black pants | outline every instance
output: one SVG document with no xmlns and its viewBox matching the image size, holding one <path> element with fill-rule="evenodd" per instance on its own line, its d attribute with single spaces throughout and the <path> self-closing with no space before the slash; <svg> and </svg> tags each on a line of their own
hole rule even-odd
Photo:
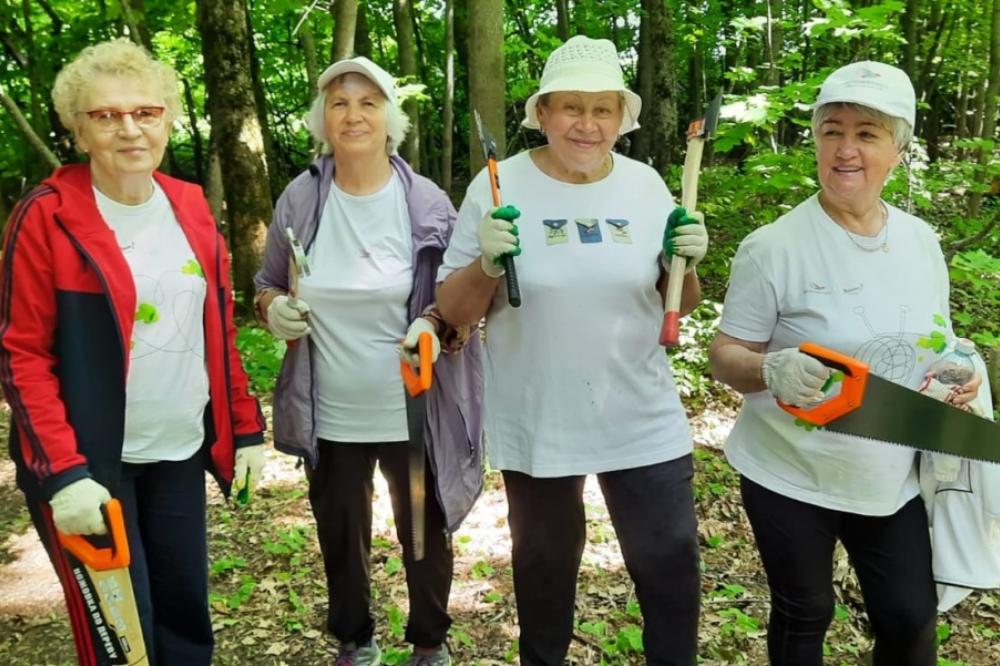
<svg viewBox="0 0 1000 666">
<path fill-rule="evenodd" d="M 936 666 L 936 591 L 933 579 L 927 517 L 921 498 L 915 498 L 893 515 L 874 517 L 831 510 L 790 499 L 742 477 L 741 484 L 743 502 L 750 521 L 769 582 L 772 606 L 768 631 L 768 650 L 772 666 L 821 666 L 823 639 L 835 610 L 832 579 L 834 547 L 838 539 L 843 542 L 858 578 L 875 638 L 874 666 Z"/>
<path fill-rule="evenodd" d="M 647 664 L 659 666 L 674 665 L 690 666 L 696 662 L 700 594 L 697 531 L 691 484 L 693 469 L 691 455 L 673 461 L 597 475 L 644 618 L 643 638 Z M 520 632 L 519 650 L 522 666 L 562 666 L 572 637 L 577 575 L 585 543 L 585 515 L 582 497 L 585 477 L 535 478 L 519 472 L 504 471 L 513 546 L 512 563 Z"/>
<path fill-rule="evenodd" d="M 185 461 L 152 463 L 141 465 L 123 464 L 118 496 L 122 504 L 131 556 L 130 576 L 150 663 L 159 666 L 209 666 L 212 660 L 213 636 L 209 613 L 205 505 L 205 473 L 201 454 Z M 91 636 L 90 617 L 86 612 L 77 586 L 71 579 L 66 558 L 57 542 L 48 507 L 29 496 L 30 514 L 63 585 L 80 664 L 97 663 L 99 653 Z"/>
<path fill-rule="evenodd" d="M 338 443 L 319 440 L 319 465 L 314 469 L 307 468 L 310 501 L 315 518 L 328 586 L 328 629 L 340 642 L 368 643 L 374 632 L 374 619 L 370 607 L 370 563 L 374 467 L 377 461 L 388 485 L 398 540 L 402 543 L 410 611 L 404 640 L 419 647 L 436 647 L 445 641 L 451 622 L 447 609 L 453 571 L 453 556 L 443 514 L 435 495 L 435 481 L 429 465 L 424 467 L 427 486 L 425 556 L 420 562 L 413 561 L 408 472 L 408 444 L 404 442 L 378 444 L 360 443 Z"/>
</svg>

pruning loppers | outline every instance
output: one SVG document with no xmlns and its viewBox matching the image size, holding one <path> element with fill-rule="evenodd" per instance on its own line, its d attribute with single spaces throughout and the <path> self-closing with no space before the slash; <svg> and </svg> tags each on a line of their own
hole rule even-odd
<svg viewBox="0 0 1000 666">
<path fill-rule="evenodd" d="M 487 166 L 491 189 L 493 206 L 497 207 L 501 206 L 501 202 L 497 163 L 498 159 L 498 151 L 496 143 L 492 136 L 485 130 L 478 110 L 474 110 L 474 117 L 480 143 Z M 521 305 L 521 297 L 514 259 L 512 256 L 506 255 L 501 258 L 505 272 L 505 279 L 508 297 L 508 302 L 511 306 L 516 308 Z"/>
<path fill-rule="evenodd" d="M 831 397 L 810 408 L 800 408 L 778 402 L 784 410 L 810 424 L 829 430 L 916 449 L 987 462 L 1000 464 L 1000 425 L 869 373 L 868 364 L 813 343 L 804 343 L 798 349 L 837 371 L 828 382 L 835 390 Z"/>
<path fill-rule="evenodd" d="M 697 204 L 697 189 L 703 151 L 705 142 L 711 138 L 717 126 L 721 105 L 721 95 L 717 95 L 709 105 L 703 117 L 693 121 L 688 125 L 686 154 L 682 172 L 681 197 L 681 204 L 688 213 L 695 211 Z M 671 259 L 665 299 L 665 310 L 659 342 L 662 346 L 675 347 L 679 340 L 679 313 L 686 263 L 686 257 L 674 254 Z"/>
<path fill-rule="evenodd" d="M 96 664 L 103 666 L 145 666 L 149 664 L 129 571 L 131 561 L 122 508 L 119 500 L 113 498 L 101 508 L 109 531 L 109 537 L 64 534 L 57 531 L 58 542 L 66 555 L 73 580 L 78 587 L 86 608 L 87 626 L 96 657 Z M 95 545 L 106 541 L 109 546 Z"/>
<path fill-rule="evenodd" d="M 408 362 L 401 360 L 400 367 L 406 394 L 405 398 L 409 441 L 409 472 L 408 476 L 411 514 L 411 532 L 414 561 L 423 560 L 425 553 L 426 513 L 426 478 L 425 469 L 427 457 L 424 432 L 426 423 L 426 391 L 430 389 L 433 380 L 432 341 L 430 333 L 420 333 L 417 347 L 420 361 L 419 372 L 415 373 Z"/>
</svg>

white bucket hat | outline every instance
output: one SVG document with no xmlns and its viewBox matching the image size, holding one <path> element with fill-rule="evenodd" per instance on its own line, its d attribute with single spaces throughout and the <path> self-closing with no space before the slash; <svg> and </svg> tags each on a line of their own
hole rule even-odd
<svg viewBox="0 0 1000 666">
<path fill-rule="evenodd" d="M 389 73 L 367 58 L 362 56 L 358 56 L 353 58 L 341 60 L 328 67 L 319 77 L 317 83 L 318 91 L 322 92 L 331 81 L 340 76 L 347 73 L 357 73 L 363 75 L 374 83 L 392 105 L 396 105 L 395 80 Z"/>
<path fill-rule="evenodd" d="M 580 35 L 571 38 L 551 53 L 544 67 L 539 89 L 525 102 L 525 115 L 522 126 L 533 129 L 540 129 L 537 113 L 537 103 L 540 96 L 549 93 L 563 91 L 597 92 L 614 91 L 624 93 L 625 105 L 620 134 L 624 134 L 639 127 L 638 119 L 642 102 L 640 97 L 625 86 L 623 75 L 617 52 L 612 42 L 606 39 L 593 39 Z"/>
<path fill-rule="evenodd" d="M 906 120 L 912 129 L 915 125 L 915 113 L 916 105 L 914 88 L 910 79 L 903 70 L 884 63 L 869 61 L 863 61 L 844 66 L 830 74 L 823 83 L 816 101 L 812 106 L 814 110 L 828 103 L 854 103 L 880 111 L 890 116 Z"/>
</svg>

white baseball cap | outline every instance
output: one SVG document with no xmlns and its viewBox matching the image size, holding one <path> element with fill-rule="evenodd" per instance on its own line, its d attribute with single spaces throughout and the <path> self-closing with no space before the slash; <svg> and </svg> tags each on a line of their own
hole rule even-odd
<svg viewBox="0 0 1000 666">
<path fill-rule="evenodd" d="M 322 92 L 332 80 L 346 73 L 358 73 L 369 79 L 378 87 L 389 102 L 394 105 L 396 104 L 395 87 L 395 80 L 389 73 L 364 56 L 358 56 L 353 58 L 341 60 L 329 66 L 319 77 L 317 83 L 318 90 Z"/>
<path fill-rule="evenodd" d="M 640 97 L 625 86 L 623 75 L 617 52 L 612 42 L 606 39 L 592 39 L 582 35 L 578 35 L 571 38 L 551 53 L 544 67 L 539 89 L 525 102 L 525 117 L 521 125 L 533 129 L 540 129 L 536 109 L 539 96 L 549 93 L 564 91 L 597 92 L 611 91 L 622 92 L 626 101 L 620 132 L 624 134 L 639 127 L 638 119 L 642 102 Z"/>
<path fill-rule="evenodd" d="M 884 63 L 869 61 L 863 61 L 850 64 L 840 68 L 829 75 L 823 83 L 816 101 L 812 106 L 814 110 L 826 104 L 842 102 L 859 104 L 882 112 L 890 116 L 906 120 L 912 129 L 915 125 L 916 102 L 914 88 L 909 77 L 903 70 Z"/>
</svg>

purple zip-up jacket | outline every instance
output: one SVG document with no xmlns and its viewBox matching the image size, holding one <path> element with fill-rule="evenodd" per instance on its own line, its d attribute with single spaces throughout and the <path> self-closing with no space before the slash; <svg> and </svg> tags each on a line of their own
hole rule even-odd
<svg viewBox="0 0 1000 666">
<path fill-rule="evenodd" d="M 482 489 L 481 409 L 482 383 L 480 338 L 475 331 L 460 352 L 442 353 L 434 367 L 434 381 L 426 399 L 427 413 L 425 439 L 436 482 L 436 496 L 443 510 L 449 531 L 456 531 Z M 403 184 L 412 230 L 412 260 L 414 280 L 407 314 L 411 322 L 434 301 L 435 277 L 453 229 L 457 213 L 444 192 L 430 180 L 414 172 L 404 160 L 392 155 L 390 163 Z M 314 240 L 333 179 L 334 163 L 331 156 L 322 156 L 288 185 L 277 202 L 268 232 L 263 263 L 254 280 L 257 290 L 272 289 L 288 290 L 289 247 L 284 228 L 291 226 L 308 253 Z M 315 420 L 316 384 L 313 380 L 312 343 L 298 343 L 287 350 L 275 388 L 272 415 L 275 448 L 283 452 L 304 458 L 313 468 L 319 463 Z"/>
</svg>

